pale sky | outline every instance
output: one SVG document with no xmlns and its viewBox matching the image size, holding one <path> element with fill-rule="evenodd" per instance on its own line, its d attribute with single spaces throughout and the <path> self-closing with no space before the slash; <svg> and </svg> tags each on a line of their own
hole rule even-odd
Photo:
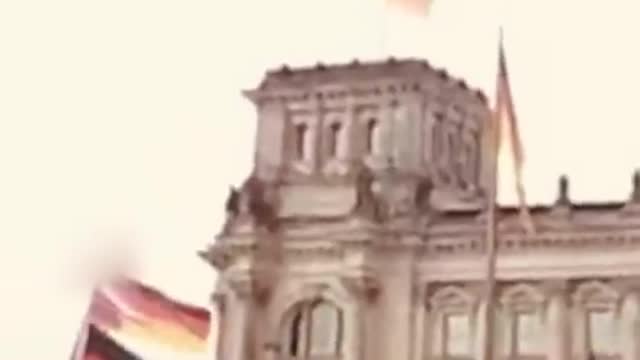
<svg viewBox="0 0 640 360">
<path fill-rule="evenodd" d="M 632 170 L 640 165 L 639 118 L 636 96 L 640 75 L 637 39 L 640 28 L 634 1 L 517 0 L 502 8 L 497 0 L 436 0 L 430 18 L 414 19 L 395 13 L 382 16 L 382 0 L 108 0 L 23 0 L 0 2 L 0 240 L 3 245 L 0 255 L 0 357 L 63 359 L 68 356 L 88 300 L 88 288 L 79 285 L 81 276 L 107 252 L 133 254 L 140 277 L 175 297 L 205 306 L 216 274 L 194 255 L 216 235 L 223 220 L 223 208 L 229 185 L 241 184 L 251 168 L 256 113 L 239 91 L 256 86 L 264 71 L 286 62 L 292 66 L 378 58 L 389 55 L 423 57 L 493 94 L 495 77 L 498 22 L 502 19 L 514 95 L 527 155 L 526 184 L 532 202 L 552 202 L 559 174 L 569 174 L 573 200 L 620 200 L 628 197 Z M 511 201 L 513 193 L 504 181 L 504 200 Z"/>
</svg>

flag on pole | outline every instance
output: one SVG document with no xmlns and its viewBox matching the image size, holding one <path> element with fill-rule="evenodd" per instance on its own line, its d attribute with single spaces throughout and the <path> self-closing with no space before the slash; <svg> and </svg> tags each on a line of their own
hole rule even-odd
<svg viewBox="0 0 640 360">
<path fill-rule="evenodd" d="M 519 204 L 521 221 L 524 228 L 529 234 L 535 232 L 535 228 L 527 205 L 522 173 L 524 164 L 524 151 L 519 131 L 515 109 L 512 96 L 506 62 L 506 58 L 502 38 L 502 33 L 500 33 L 499 50 L 498 69 L 496 83 L 496 95 L 494 108 L 488 129 L 489 141 L 489 151 L 490 161 L 497 163 L 500 150 L 504 140 L 509 142 L 514 169 L 515 187 Z M 498 182 L 497 166 L 493 166 L 494 172 L 492 181 Z M 503 140 L 503 126 L 505 126 L 507 131 L 507 138 Z M 488 199 L 491 201 L 496 201 L 496 199 Z"/>
<path fill-rule="evenodd" d="M 210 314 L 208 310 L 179 302 L 167 296 L 154 288 L 128 278 L 117 278 L 97 288 L 93 294 L 88 314 L 85 320 L 87 329 L 92 326 L 98 329 L 108 336 L 127 344 L 134 343 L 144 348 L 136 352 L 143 354 L 145 349 L 154 349 L 158 351 L 164 349 L 180 354 L 205 354 L 208 349 L 208 338 L 210 326 Z"/>
<path fill-rule="evenodd" d="M 432 5 L 433 0 L 385 0 L 388 7 L 392 8 L 396 8 L 404 11 L 410 14 L 418 16 L 427 16 Z"/>
</svg>

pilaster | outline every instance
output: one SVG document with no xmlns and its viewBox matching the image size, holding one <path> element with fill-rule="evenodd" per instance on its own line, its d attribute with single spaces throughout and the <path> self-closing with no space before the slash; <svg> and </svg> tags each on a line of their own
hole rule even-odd
<svg viewBox="0 0 640 360">
<path fill-rule="evenodd" d="M 554 284 L 549 288 L 548 295 L 548 302 L 546 314 L 547 324 L 547 347 L 548 351 L 547 355 L 549 360 L 562 360 L 569 359 L 571 354 L 570 350 L 571 338 L 571 317 L 569 311 L 569 297 L 567 284 L 564 282 Z"/>
<path fill-rule="evenodd" d="M 377 299 L 380 291 L 380 286 L 376 277 L 369 273 L 360 273 L 343 274 L 340 279 L 344 287 L 351 296 L 354 301 L 354 312 L 353 316 L 354 324 L 354 331 L 348 354 L 350 360 L 362 360 L 371 358 L 367 352 L 368 329 L 373 329 L 370 319 L 370 304 Z"/>
</svg>

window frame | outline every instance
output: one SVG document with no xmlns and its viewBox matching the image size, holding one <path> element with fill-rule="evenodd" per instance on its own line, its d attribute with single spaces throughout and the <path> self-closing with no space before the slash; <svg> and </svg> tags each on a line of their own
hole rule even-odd
<svg viewBox="0 0 640 360">
<path fill-rule="evenodd" d="M 344 124 L 339 121 L 332 121 L 328 127 L 329 133 L 328 156 L 332 159 L 339 159 L 341 156 L 342 139 L 342 135 L 344 130 Z"/>
<path fill-rule="evenodd" d="M 344 313 L 342 309 L 331 301 L 324 299 L 319 299 L 315 300 L 302 302 L 293 307 L 293 311 L 285 324 L 285 328 L 284 338 L 286 345 L 286 358 L 298 360 L 323 359 L 338 359 L 342 357 L 344 336 Z M 314 353 L 313 344 L 313 331 L 314 327 L 313 312 L 321 305 L 328 305 L 334 312 L 337 317 L 336 328 L 332 330 L 335 334 L 330 335 L 333 337 L 332 341 L 335 342 L 335 349 L 333 354 L 325 353 Z M 294 339 L 298 339 L 295 353 L 293 352 L 293 345 Z M 297 333 L 295 327 L 295 322 L 299 320 Z"/>
<path fill-rule="evenodd" d="M 590 312 L 610 312 L 613 317 L 615 331 L 620 332 L 620 308 L 621 294 L 608 284 L 599 280 L 595 280 L 580 284 L 573 295 L 574 304 L 579 308 L 579 315 L 582 319 L 583 328 L 578 331 L 585 337 L 583 342 L 584 346 L 583 350 L 587 355 L 592 354 L 594 359 L 599 360 L 604 360 L 621 359 L 623 356 L 623 351 L 620 347 L 619 336 L 614 336 L 616 343 L 614 346 L 618 350 L 608 354 L 593 352 L 591 336 L 590 321 Z"/>
<path fill-rule="evenodd" d="M 365 147 L 365 153 L 370 156 L 377 155 L 379 150 L 378 138 L 378 134 L 380 130 L 380 123 L 379 119 L 374 116 L 371 116 L 367 118 L 365 126 L 366 126 Z"/>
<path fill-rule="evenodd" d="M 431 311 L 429 317 L 433 319 L 430 326 L 431 330 L 426 333 L 431 337 L 427 342 L 436 347 L 429 350 L 429 358 L 442 359 L 469 360 L 474 358 L 473 347 L 475 330 L 473 324 L 477 306 L 477 299 L 471 295 L 461 287 L 454 285 L 450 285 L 437 290 L 431 298 L 429 303 Z M 469 337 L 467 344 L 468 350 L 467 354 L 448 354 L 448 336 L 447 321 L 450 316 L 457 316 L 464 315 L 467 321 Z M 438 343 L 433 341 L 438 339 Z"/>
<path fill-rule="evenodd" d="M 547 356 L 546 351 L 546 343 L 547 339 L 543 336 L 546 322 L 545 319 L 545 295 L 533 285 L 520 283 L 506 288 L 501 298 L 501 312 L 507 322 L 504 329 L 506 337 L 503 338 L 509 342 L 505 344 L 503 356 L 512 359 L 543 359 Z M 536 340 L 540 342 L 540 349 L 525 353 L 521 353 L 520 346 L 521 340 L 518 321 L 518 317 L 523 315 L 531 315 L 539 321 L 538 325 L 540 326 L 539 331 L 541 338 Z"/>
</svg>

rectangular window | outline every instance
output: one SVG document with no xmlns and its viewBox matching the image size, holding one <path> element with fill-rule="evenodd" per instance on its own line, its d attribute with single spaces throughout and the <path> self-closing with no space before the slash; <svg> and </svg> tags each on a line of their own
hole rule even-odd
<svg viewBox="0 0 640 360">
<path fill-rule="evenodd" d="M 340 149 L 340 145 L 342 125 L 339 123 L 333 123 L 329 128 L 329 156 L 332 158 L 338 158 L 340 154 L 339 155 Z"/>
<path fill-rule="evenodd" d="M 467 315 L 461 314 L 454 315 L 445 315 L 443 338 L 444 342 L 444 352 L 445 356 L 454 357 L 461 357 L 470 356 L 471 333 L 469 319 Z"/>
<path fill-rule="evenodd" d="M 590 311 L 588 314 L 588 338 L 591 351 L 596 355 L 614 355 L 617 353 L 616 348 L 616 333 L 614 312 L 610 310 L 603 310 L 599 311 Z"/>
<path fill-rule="evenodd" d="M 516 355 L 537 355 L 544 354 L 545 349 L 541 341 L 544 337 L 544 331 L 541 320 L 538 314 L 532 312 L 530 313 L 516 313 L 514 319 L 514 336 L 516 349 L 514 349 Z"/>
<path fill-rule="evenodd" d="M 308 134 L 308 128 L 306 124 L 299 124 L 295 126 L 295 155 L 297 160 L 304 160 L 306 157 L 307 138 Z"/>
</svg>

